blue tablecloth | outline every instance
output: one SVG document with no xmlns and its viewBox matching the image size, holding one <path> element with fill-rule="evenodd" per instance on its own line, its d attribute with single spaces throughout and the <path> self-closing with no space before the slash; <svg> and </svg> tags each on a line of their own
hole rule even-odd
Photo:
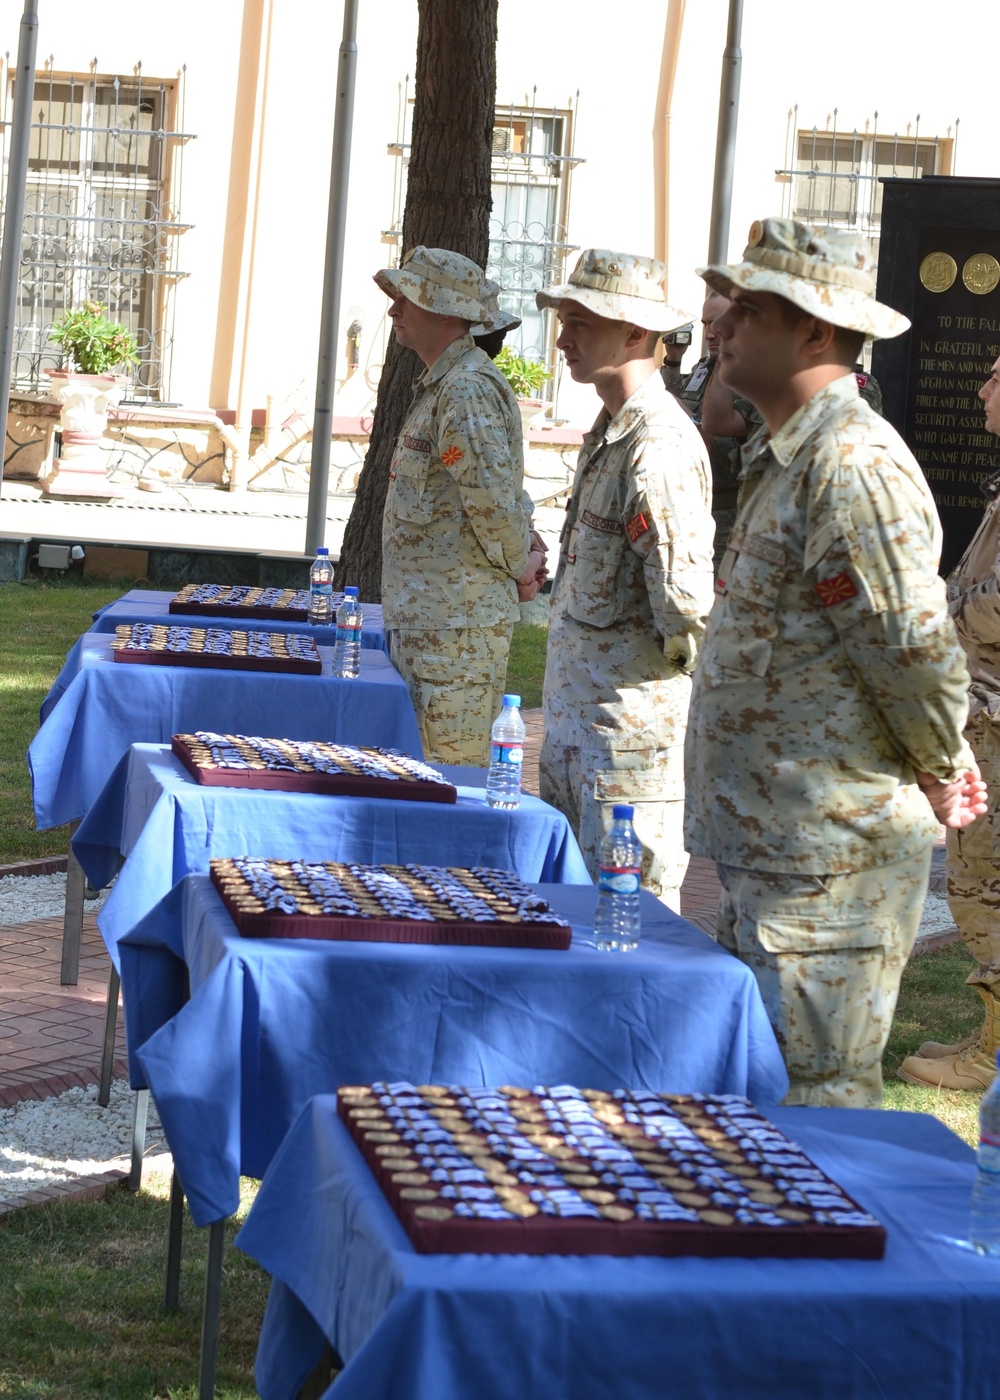
<svg viewBox="0 0 1000 1400">
<path fill-rule="evenodd" d="M 517 810 L 489 809 L 485 799 L 485 770 L 445 767 L 440 771 L 460 790 L 456 805 L 375 798 L 343 797 L 199 785 L 165 745 L 134 745 L 118 766 L 73 838 L 73 849 L 93 888 L 101 888 L 113 879 L 122 854 L 128 858 L 97 921 L 114 962 L 118 964 L 117 942 L 186 874 L 206 872 L 212 857 L 254 855 L 283 859 L 354 860 L 372 863 L 408 862 L 512 869 L 529 881 L 592 884 L 577 843 L 564 815 L 527 793 Z"/>
<path fill-rule="evenodd" d="M 239 620 L 230 616 L 174 615 L 167 609 L 176 592 L 135 589 L 93 614 L 93 624 L 84 636 L 113 633 L 118 625 L 141 622 L 189 624 L 195 626 L 219 626 L 241 631 L 266 629 L 281 632 L 307 632 L 322 646 L 332 646 L 335 640 L 336 626 L 314 627 L 307 623 L 260 620 Z M 40 722 L 44 721 L 80 669 L 82 658 L 82 636 L 70 650 L 63 667 L 40 707 Z M 381 604 L 364 603 L 362 647 L 387 651 Z"/>
<path fill-rule="evenodd" d="M 323 1400 L 532 1400 L 543 1396 L 663 1400 L 994 1400 L 1000 1389 L 1000 1263 L 979 1258 L 966 1242 L 973 1153 L 929 1116 L 866 1110 L 775 1109 L 768 1115 L 889 1230 L 884 1261 L 418 1255 L 335 1113 L 335 1100 L 325 1096 L 307 1105 L 275 1159 L 236 1243 L 275 1276 L 258 1353 L 256 1379 L 262 1400 L 291 1400 L 329 1341 L 348 1364 Z"/>
<path fill-rule="evenodd" d="M 569 951 L 241 939 L 207 876 L 188 876 L 118 944 L 132 1085 L 152 1090 L 195 1221 L 202 1225 L 234 1212 L 240 1174 L 262 1175 L 300 1108 L 312 1095 L 379 1078 L 476 1083 L 577 1082 L 600 1088 L 628 1084 L 659 1089 L 749 1093 L 760 1102 L 776 1102 L 788 1089 L 784 1065 L 751 972 L 702 933 L 643 891 L 641 948 L 634 954 L 599 953 L 590 943 L 595 887 L 541 884 L 541 894 L 573 923 L 574 943 Z M 187 978 L 191 1001 L 182 1002 Z"/>
<path fill-rule="evenodd" d="M 28 750 L 36 821 L 40 830 L 85 816 L 131 743 L 168 743 L 173 734 L 207 727 L 218 731 L 301 739 L 325 739 L 361 745 L 395 747 L 418 757 L 423 755 L 418 728 L 406 685 L 383 651 L 363 650 L 358 680 L 333 679 L 330 674 L 331 649 L 322 647 L 323 675 L 311 676 L 147 664 L 117 664 L 112 661 L 109 635 L 88 633 L 82 638 L 80 671 L 38 731 Z"/>
</svg>

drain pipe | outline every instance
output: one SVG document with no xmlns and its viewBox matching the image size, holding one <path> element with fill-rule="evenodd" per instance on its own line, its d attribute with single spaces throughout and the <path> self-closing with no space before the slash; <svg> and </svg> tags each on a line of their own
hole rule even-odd
<svg viewBox="0 0 1000 1400">
<path fill-rule="evenodd" d="M 670 165 L 673 92 L 685 11 L 685 0 L 669 0 L 665 26 L 653 132 L 654 178 L 654 256 L 669 266 L 670 200 Z"/>
</svg>

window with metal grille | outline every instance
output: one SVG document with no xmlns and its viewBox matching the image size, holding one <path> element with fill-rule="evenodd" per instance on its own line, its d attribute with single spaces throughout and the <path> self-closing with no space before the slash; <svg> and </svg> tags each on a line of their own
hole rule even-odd
<svg viewBox="0 0 1000 1400">
<path fill-rule="evenodd" d="M 179 235 L 190 226 L 179 221 L 179 197 L 183 143 L 190 138 L 182 129 L 183 75 L 176 84 L 144 80 L 139 65 L 131 77 L 63 76 L 50 71 L 35 81 L 11 387 L 39 393 L 48 390 L 44 369 L 61 365 L 61 351 L 47 336 L 53 322 L 88 299 L 102 302 L 111 318 L 125 325 L 138 341 L 140 361 L 132 370 L 127 400 L 168 400 L 174 287 L 187 274 L 179 268 Z M 8 87 L 2 96 L 9 114 L 11 97 Z M 0 128 L 7 135 L 7 113 Z"/>
<path fill-rule="evenodd" d="M 490 248 L 487 274 L 501 285 L 500 305 L 523 321 L 506 339 L 520 356 L 544 361 L 555 379 L 556 357 L 553 332 L 535 303 L 535 292 L 561 279 L 566 256 L 577 247 L 566 241 L 571 171 L 580 161 L 572 152 L 573 110 L 538 110 L 534 105 L 524 108 L 510 107 L 498 112 L 493 141 L 493 206 L 490 222 Z"/>
<path fill-rule="evenodd" d="M 510 105 L 497 109 L 493 137 L 492 174 L 492 207 L 487 275 L 501 285 L 500 306 L 522 320 L 522 325 L 505 338 L 519 356 L 544 361 L 552 377 L 538 395 L 552 400 L 558 384 L 554 317 L 547 320 L 535 305 L 535 291 L 562 279 L 566 257 L 578 247 L 566 241 L 572 170 L 583 161 L 573 152 L 573 136 L 578 98 L 565 109 L 540 109 L 534 100 L 523 106 Z M 383 231 L 383 237 L 395 241 L 398 261 L 402 213 L 405 201 L 405 172 L 409 154 L 409 123 L 413 112 L 407 81 L 402 90 L 397 138 L 387 149 L 400 159 L 399 178 L 394 182 L 392 228 Z"/>
<path fill-rule="evenodd" d="M 864 123 L 863 130 L 837 131 L 837 111 L 827 117 L 827 128 L 800 129 L 797 106 L 789 110 L 785 166 L 775 172 L 783 186 L 783 215 L 825 226 L 853 228 L 868 237 L 877 250 L 882 208 L 882 180 L 889 178 L 918 178 L 928 175 L 953 173 L 958 120 L 944 137 L 919 135 L 919 115 L 903 134 L 878 132 L 878 113 Z"/>
</svg>

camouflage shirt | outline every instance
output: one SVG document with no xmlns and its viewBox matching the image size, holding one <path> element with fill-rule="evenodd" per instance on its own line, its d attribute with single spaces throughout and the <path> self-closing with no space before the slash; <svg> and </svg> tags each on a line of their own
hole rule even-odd
<svg viewBox="0 0 1000 1400">
<path fill-rule="evenodd" d="M 559 562 L 552 595 L 545 686 L 546 726 L 563 733 L 593 730 L 630 748 L 639 735 L 628 731 L 655 728 L 650 712 L 664 683 L 681 679 L 674 727 L 682 734 L 689 682 L 711 601 L 712 528 L 707 461 L 703 444 L 691 422 L 667 392 L 657 372 L 636 392 L 613 418 L 604 409 L 583 443 L 561 538 Z"/>
<path fill-rule="evenodd" d="M 977 714 L 985 708 L 993 719 L 1000 719 L 1000 495 L 995 495 L 965 553 L 948 580 L 947 588 L 950 611 L 966 654 L 971 677 L 970 709 Z M 1000 486 L 1000 481 L 993 480 L 988 486 Z"/>
<path fill-rule="evenodd" d="M 735 507 L 737 503 L 738 480 L 741 468 L 740 454 L 742 442 L 763 426 L 763 420 L 757 409 L 745 398 L 733 395 L 733 408 L 747 423 L 745 439 L 739 440 L 730 436 L 714 436 L 708 453 L 712 476 L 713 508 L 717 510 Z M 707 356 L 698 362 L 679 388 L 668 387 L 691 414 L 696 425 L 701 426 L 702 406 L 705 392 L 711 376 L 713 361 Z"/>
<path fill-rule="evenodd" d="M 919 466 L 892 427 L 861 402 L 853 374 L 827 385 L 771 438 L 761 432 L 745 450 L 745 492 L 716 587 L 716 598 L 694 684 L 687 738 L 687 844 L 690 852 L 743 868 L 791 873 L 839 874 L 908 859 L 937 837 L 939 825 L 913 778 L 914 767 L 949 780 L 965 769 L 971 754 L 963 740 L 968 675 L 936 569 L 942 540 L 935 507 Z"/>
<path fill-rule="evenodd" d="M 466 335 L 453 342 L 415 383 L 415 396 L 394 451 L 383 521 L 382 603 L 387 628 L 432 629 L 492 626 L 518 617 L 516 581 L 527 565 L 529 528 L 522 506 L 523 457 L 520 419 L 516 401 L 505 379 L 486 354 Z"/>
</svg>

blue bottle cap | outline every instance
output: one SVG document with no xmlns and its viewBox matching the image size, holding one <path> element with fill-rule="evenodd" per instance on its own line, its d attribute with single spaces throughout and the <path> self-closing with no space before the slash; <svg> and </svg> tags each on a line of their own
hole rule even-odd
<svg viewBox="0 0 1000 1400">
<path fill-rule="evenodd" d="M 622 805 L 613 805 L 613 819 L 617 820 L 622 819 L 632 820 L 634 815 L 634 807 L 630 805 Z"/>
<path fill-rule="evenodd" d="M 328 547 L 321 547 L 323 546 L 317 548 L 316 552 L 317 556 L 328 556 L 329 552 Z"/>
<path fill-rule="evenodd" d="M 359 595 L 359 589 L 355 586 L 346 586 L 344 589 L 344 595 L 357 598 Z"/>
<path fill-rule="evenodd" d="M 503 706 L 510 706 L 519 708 L 521 704 L 521 699 L 520 695 L 514 694 L 505 694 L 502 698 L 502 702 Z"/>
</svg>

